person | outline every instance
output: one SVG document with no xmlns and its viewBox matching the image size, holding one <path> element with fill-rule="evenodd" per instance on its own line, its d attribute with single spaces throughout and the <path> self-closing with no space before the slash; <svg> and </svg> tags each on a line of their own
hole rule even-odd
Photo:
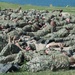
<svg viewBox="0 0 75 75">
<path fill-rule="evenodd" d="M 9 35 L 8 44 L 1 50 L 0 55 L 1 56 L 5 56 L 10 55 L 15 53 L 19 53 L 17 52 L 21 51 L 21 49 L 13 43 L 12 42 L 11 37 Z"/>
<path fill-rule="evenodd" d="M 32 25 L 30 24 L 23 27 L 24 32 L 35 32 L 41 29 L 45 24 L 46 23 L 40 22 L 42 23 L 36 22 Z"/>
<path fill-rule="evenodd" d="M 36 50 L 36 47 L 34 43 L 29 43 L 29 44 L 26 42 L 22 42 L 16 41 L 15 44 L 17 46 L 23 51 L 25 50 L 26 51 L 32 50 L 32 51 Z"/>
<path fill-rule="evenodd" d="M 15 28 L 9 28 L 13 30 L 10 30 L 10 32 L 7 32 L 7 37 L 11 36 L 12 37 L 17 36 L 15 37 L 19 37 L 23 31 L 21 30 L 23 29 L 17 27 Z"/>
<path fill-rule="evenodd" d="M 51 26 L 50 25 L 46 25 L 43 29 L 39 30 L 36 32 L 24 32 L 23 34 L 33 37 L 33 36 L 37 36 L 38 37 L 43 36 L 51 32 Z"/>
<path fill-rule="evenodd" d="M 47 44 L 49 40 L 49 42 L 55 42 L 53 41 L 57 42 L 57 41 L 61 42 L 59 41 L 63 42 L 63 40 L 66 40 L 61 38 L 65 37 L 69 35 L 69 31 L 65 28 L 63 28 L 57 31 L 58 32 L 49 33 L 45 35 L 41 36 L 41 35 L 38 37 L 37 35 L 38 39 L 40 37 L 40 39 L 41 40 L 37 41 L 42 43 L 43 40 L 45 44 Z M 36 35 L 36 34 L 35 33 L 35 35 Z"/>
<path fill-rule="evenodd" d="M 0 55 L 0 63 L 4 64 L 7 63 L 13 63 L 11 64 L 15 63 L 19 64 L 23 61 L 22 60 L 23 53 L 21 51 L 16 54 L 11 54 L 10 56 L 10 54 L 6 56 L 2 55 L 1 57 Z"/>
<path fill-rule="evenodd" d="M 43 54 L 45 55 L 42 55 L 32 58 L 32 60 L 31 60 L 25 64 L 23 65 L 21 66 L 23 67 L 21 67 L 24 72 L 24 70 L 34 72 L 43 71 L 48 69 L 52 71 L 63 70 L 61 69 L 67 70 L 71 68 L 75 63 L 75 55 L 72 55 L 69 57 L 66 52 L 63 51 L 63 52 L 53 50 L 49 50 L 48 54 L 47 55 Z"/>
<path fill-rule="evenodd" d="M 21 63 L 21 59 L 23 55 L 23 54 L 20 48 L 11 41 L 11 37 L 9 35 L 9 40 L 8 44 L 4 47 L 0 53 L 0 63 L 4 63 L 2 64 L 7 63 L 19 63 L 17 64 Z"/>
</svg>

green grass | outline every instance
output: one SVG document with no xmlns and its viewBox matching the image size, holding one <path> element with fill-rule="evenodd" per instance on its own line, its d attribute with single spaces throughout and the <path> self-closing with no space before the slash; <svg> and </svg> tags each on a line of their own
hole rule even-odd
<svg viewBox="0 0 75 75">
<path fill-rule="evenodd" d="M 10 3 L 0 2 L 0 5 L 1 9 L 9 8 L 16 9 L 21 6 L 23 10 L 33 9 L 40 10 L 47 10 L 51 11 L 54 10 L 61 9 L 65 12 L 67 12 L 75 14 L 75 7 L 57 7 L 51 6 L 53 7 L 49 7 L 43 6 L 45 7 L 40 6 L 26 5 L 22 5 L 14 4 Z M 43 71 L 35 73 L 27 72 L 20 72 L 12 73 L 0 74 L 1 75 L 75 75 L 75 70 L 61 71 L 54 72 L 47 70 L 49 71 L 45 71 L 41 72 Z"/>
<path fill-rule="evenodd" d="M 57 7 L 51 6 L 53 7 L 48 6 L 50 7 L 44 6 L 38 6 L 28 5 L 24 5 L 14 4 L 10 3 L 0 2 L 0 6 L 2 9 L 9 8 L 15 9 L 21 6 L 23 10 L 33 9 L 42 10 L 47 10 L 51 11 L 54 10 L 61 9 L 65 12 L 69 12 L 74 14 L 75 12 L 75 7 Z"/>
<path fill-rule="evenodd" d="M 30 72 L 20 72 L 12 73 L 0 74 L 1 75 L 75 75 L 75 70 L 64 71 L 60 71 L 54 72 L 47 70 L 49 71 L 43 71 L 34 73 Z"/>
</svg>

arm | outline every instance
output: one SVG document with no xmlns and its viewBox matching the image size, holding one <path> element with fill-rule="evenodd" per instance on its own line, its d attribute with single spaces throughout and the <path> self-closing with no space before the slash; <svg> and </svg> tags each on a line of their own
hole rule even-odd
<svg viewBox="0 0 75 75">
<path fill-rule="evenodd" d="M 47 43 L 46 48 L 54 47 L 59 46 L 57 47 L 63 48 L 63 44 L 61 43 L 57 43 L 53 42 L 48 44 Z"/>
<path fill-rule="evenodd" d="M 53 42 L 48 44 L 47 43 L 46 48 L 54 47 L 58 45 L 57 43 Z"/>
<path fill-rule="evenodd" d="M 25 50 L 17 43 L 14 44 L 19 47 L 23 52 Z"/>
<path fill-rule="evenodd" d="M 11 38 L 9 34 L 8 41 L 9 45 L 11 42 Z"/>
</svg>

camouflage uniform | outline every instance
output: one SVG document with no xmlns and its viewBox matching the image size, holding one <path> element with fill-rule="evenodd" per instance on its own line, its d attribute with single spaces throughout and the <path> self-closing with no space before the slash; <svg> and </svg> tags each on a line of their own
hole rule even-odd
<svg viewBox="0 0 75 75">
<path fill-rule="evenodd" d="M 18 53 L 20 51 L 21 51 L 16 45 L 9 43 L 2 49 L 1 53 L 0 51 L 0 56 L 6 56 L 11 54 Z"/>
<path fill-rule="evenodd" d="M 6 43 L 7 45 L 6 38 L 7 40 L 6 34 L 1 33 L 0 36 L 0 53 L 3 48 L 4 46 L 5 48 Z"/>
<path fill-rule="evenodd" d="M 31 59 L 33 58 L 40 55 L 40 54 L 35 51 L 30 50 L 28 51 L 22 51 L 24 56 L 24 59 L 27 61 L 33 60 Z"/>
<path fill-rule="evenodd" d="M 24 32 L 31 32 L 32 25 L 27 25 L 22 28 Z"/>
<path fill-rule="evenodd" d="M 37 36 L 37 37 L 46 35 L 47 34 L 51 32 L 51 27 L 52 26 L 48 25 L 47 26 L 42 29 L 43 30 L 39 30 L 36 32 L 27 32 L 26 35 L 33 36 Z"/>
<path fill-rule="evenodd" d="M 23 27 L 23 30 L 26 32 L 35 32 L 39 30 L 44 24 L 43 22 L 36 22 L 32 25 L 30 24 Z"/>
<path fill-rule="evenodd" d="M 74 26 L 72 30 L 70 30 L 70 34 L 75 34 L 75 28 Z"/>
<path fill-rule="evenodd" d="M 70 35 L 66 37 L 60 37 L 62 38 L 58 37 L 53 39 L 56 41 L 61 41 L 61 40 L 65 42 L 70 41 L 71 41 L 75 40 L 75 38 L 74 40 L 75 35 Z"/>
<path fill-rule="evenodd" d="M 73 16 L 75 15 L 71 16 L 71 18 L 70 22 L 74 24 L 75 22 L 75 16 Z"/>
<path fill-rule="evenodd" d="M 21 63 L 21 61 L 23 53 L 20 51 L 20 52 L 16 54 L 12 54 L 7 56 L 1 56 L 0 59 L 0 63 L 4 63 L 2 64 L 7 63 Z"/>
<path fill-rule="evenodd" d="M 68 29 L 67 31 L 64 27 L 63 29 L 60 29 L 60 30 L 56 32 L 50 33 L 40 38 L 44 41 L 49 40 L 57 41 L 61 41 L 65 40 L 61 38 L 68 36 L 67 35 L 69 34 Z"/>
<path fill-rule="evenodd" d="M 68 40 L 70 41 L 66 41 L 62 42 L 64 43 L 64 46 L 73 46 L 75 44 L 75 40 Z"/>
<path fill-rule="evenodd" d="M 71 24 L 66 25 L 68 24 L 63 25 L 63 28 L 68 28 L 70 30 L 74 28 L 75 24 L 73 24 L 69 23 Z"/>
<path fill-rule="evenodd" d="M 55 70 L 65 69 L 69 69 L 69 61 L 67 56 L 65 56 L 62 54 L 58 52 L 52 52 L 48 55 L 44 55 L 38 56 L 34 58 L 28 62 L 27 61 L 26 65 L 23 65 L 22 68 L 24 70 L 33 71 L 31 72 L 36 72 L 49 69 L 54 71 Z"/>
<path fill-rule="evenodd" d="M 7 36 L 9 36 L 10 34 L 11 37 L 16 36 L 18 36 L 23 32 L 21 28 L 18 28 L 14 29 L 14 30 L 9 32 L 8 34 L 7 32 Z"/>
<path fill-rule="evenodd" d="M 13 12 L 11 15 L 10 15 L 12 20 L 16 18 L 17 18 L 18 15 L 17 14 Z"/>
</svg>

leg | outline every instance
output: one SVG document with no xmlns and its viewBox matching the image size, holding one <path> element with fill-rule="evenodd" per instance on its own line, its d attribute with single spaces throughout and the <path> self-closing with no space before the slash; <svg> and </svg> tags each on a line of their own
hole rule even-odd
<svg viewBox="0 0 75 75">
<path fill-rule="evenodd" d="M 0 57 L 0 63 L 5 63 L 10 62 L 14 60 L 16 56 L 16 54 L 12 54 L 14 55 L 9 55 L 5 57 L 3 56 L 4 57 Z"/>
<path fill-rule="evenodd" d="M 10 54 L 11 54 L 11 44 L 7 44 L 2 50 L 0 54 L 0 56 L 6 56 Z"/>
<path fill-rule="evenodd" d="M 15 58 L 15 60 L 11 62 L 16 63 L 21 63 L 22 61 L 23 54 L 22 51 L 20 51 Z"/>
</svg>

